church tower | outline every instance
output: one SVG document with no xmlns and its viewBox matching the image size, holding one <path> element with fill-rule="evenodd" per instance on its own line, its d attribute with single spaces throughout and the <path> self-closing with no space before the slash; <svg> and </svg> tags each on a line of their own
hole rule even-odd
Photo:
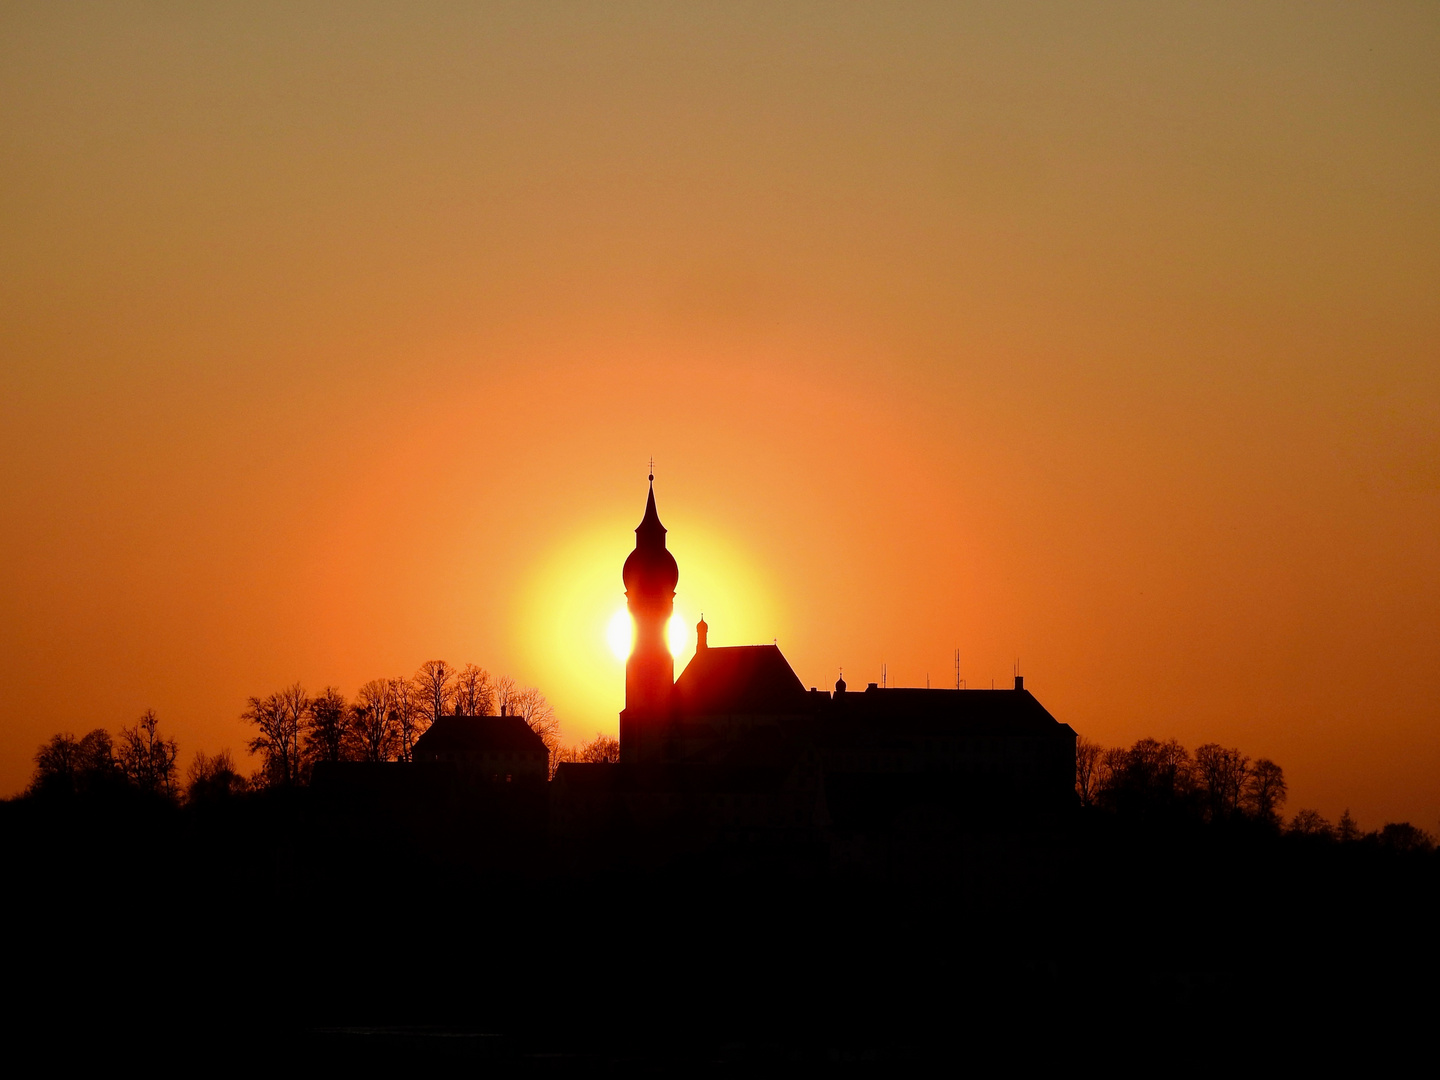
<svg viewBox="0 0 1440 1080">
<path fill-rule="evenodd" d="M 620 717 L 621 761 L 631 762 L 651 757 L 668 726 L 671 695 L 674 679 L 674 663 L 666 637 L 679 575 L 676 561 L 666 547 L 666 531 L 656 512 L 652 473 L 649 477 L 650 489 L 643 519 L 636 529 L 636 546 L 626 560 L 622 572 L 628 608 L 635 626 L 632 650 L 626 664 L 626 703 Z"/>
</svg>

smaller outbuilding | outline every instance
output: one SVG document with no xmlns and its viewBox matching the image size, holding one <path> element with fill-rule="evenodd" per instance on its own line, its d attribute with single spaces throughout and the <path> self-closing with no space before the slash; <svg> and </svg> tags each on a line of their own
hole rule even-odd
<svg viewBox="0 0 1440 1080">
<path fill-rule="evenodd" d="M 416 764 L 447 764 L 453 766 L 469 780 L 503 784 L 543 784 L 549 777 L 549 755 L 544 742 L 519 715 L 467 716 L 443 716 L 417 739 L 411 754 Z"/>
</svg>

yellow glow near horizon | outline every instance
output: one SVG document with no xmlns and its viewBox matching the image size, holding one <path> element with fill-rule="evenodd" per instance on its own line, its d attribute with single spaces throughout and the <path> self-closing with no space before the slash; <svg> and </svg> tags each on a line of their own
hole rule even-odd
<svg viewBox="0 0 1440 1080">
<path fill-rule="evenodd" d="M 569 742 L 593 737 L 597 730 L 614 735 L 624 699 L 623 662 L 631 650 L 634 629 L 624 603 L 620 568 L 633 546 L 634 508 L 623 515 L 581 528 L 537 558 L 528 583 L 516 596 L 527 670 L 557 708 Z M 785 629 L 784 618 L 768 579 L 722 529 L 675 512 L 670 538 L 681 571 L 676 608 L 666 632 L 678 676 L 693 655 L 697 614 L 703 609 L 712 626 L 712 638 L 725 643 L 768 642 Z"/>
</svg>

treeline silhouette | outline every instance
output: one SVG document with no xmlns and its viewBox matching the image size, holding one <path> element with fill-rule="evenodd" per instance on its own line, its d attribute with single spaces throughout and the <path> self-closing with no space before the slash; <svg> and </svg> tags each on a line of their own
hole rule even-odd
<svg viewBox="0 0 1440 1080">
<path fill-rule="evenodd" d="M 457 668 L 440 659 L 425 662 L 413 676 L 370 680 L 361 686 L 352 701 L 331 685 L 311 697 L 299 683 L 262 697 L 251 697 L 242 716 L 257 731 L 247 747 L 261 758 L 261 770 L 249 780 L 252 785 L 293 786 L 306 784 L 315 765 L 322 762 L 410 762 L 416 740 L 443 715 L 477 716 L 503 714 L 519 716 L 540 736 L 550 755 L 550 773 L 563 761 L 618 761 L 618 740 L 599 732 L 590 742 L 571 747 L 562 744 L 560 721 L 541 689 L 521 686 L 508 676 L 495 677 L 474 663 Z"/>
<path fill-rule="evenodd" d="M 76 795 L 82 793 L 99 796 L 130 790 L 153 796 L 176 798 L 181 792 L 176 780 L 176 763 L 179 752 L 175 739 L 159 734 L 157 717 L 153 710 L 147 710 L 132 727 L 121 727 L 118 747 L 106 729 L 95 728 L 80 739 L 69 733 L 57 734 L 39 748 L 35 756 L 35 772 L 25 794 L 32 796 Z"/>
<path fill-rule="evenodd" d="M 1082 742 L 1077 753 L 1077 810 L 1064 819 L 966 826 L 910 819 L 895 834 L 839 837 L 844 846 L 869 853 L 861 870 L 829 870 L 812 848 L 693 855 L 661 864 L 633 856 L 579 871 L 548 846 L 542 827 L 511 848 L 486 843 L 490 819 L 444 799 L 414 807 L 338 802 L 305 779 L 317 760 L 403 761 L 402 689 L 386 685 L 354 696 L 286 690 L 250 700 L 246 711 L 267 714 L 278 746 L 247 776 L 227 753 L 198 755 L 182 775 L 176 745 L 150 714 L 116 734 L 59 735 L 41 747 L 28 793 L 0 804 L 0 835 L 12 888 L 10 984 L 24 989 L 11 1024 L 63 1046 L 97 1040 L 110 1052 L 177 1053 L 188 1038 L 262 1068 L 309 1053 L 316 1064 L 405 1068 L 429 1061 L 496 1065 L 492 1071 L 618 1071 L 636 1064 L 676 1073 L 718 1061 L 720 1071 L 904 1060 L 1059 1064 L 1210 1072 L 1256 1058 L 1251 1041 L 1284 1038 L 1283 1064 L 1360 1039 L 1369 1054 L 1428 1023 L 1410 986 L 1440 958 L 1433 912 L 1440 895 L 1440 860 L 1427 833 L 1404 822 L 1364 832 L 1347 811 L 1335 824 L 1304 808 L 1287 818 L 1284 770 L 1234 749 L 1145 739 L 1123 749 Z M 441 712 L 499 712 L 501 693 L 471 693 L 456 671 Z M 361 712 L 390 724 L 386 755 L 366 749 Z M 413 720 L 411 744 L 435 713 Z"/>
<path fill-rule="evenodd" d="M 1081 736 L 1076 747 L 1076 793 L 1081 809 L 1139 821 L 1200 823 L 1301 837 L 1314 842 L 1365 843 L 1403 852 L 1434 852 L 1436 837 L 1409 822 L 1387 823 L 1377 830 L 1364 832 L 1346 808 L 1334 825 L 1315 809 L 1300 809 L 1287 823 L 1281 813 L 1289 792 L 1282 767 L 1267 758 L 1252 759 L 1239 750 L 1207 742 L 1192 754 L 1176 740 L 1141 739 L 1128 748 L 1109 748 Z"/>
<path fill-rule="evenodd" d="M 410 760 L 415 740 L 442 715 L 490 715 L 499 710 L 523 717 L 550 749 L 551 775 L 560 762 L 617 763 L 619 740 L 601 733 L 580 746 L 561 746 L 555 713 L 538 688 L 519 688 L 509 677 L 494 678 L 474 664 L 457 670 L 443 661 L 428 661 L 410 678 L 375 679 L 363 685 L 352 702 L 332 685 L 311 697 L 299 683 L 262 697 L 250 697 L 242 716 L 257 732 L 247 745 L 261 760 L 258 768 L 245 774 L 227 749 L 213 755 L 197 752 L 181 782 L 178 772 L 179 747 L 175 738 L 161 733 L 156 712 L 147 709 L 133 726 L 120 728 L 118 741 L 100 727 L 81 737 L 59 732 L 36 750 L 34 774 L 22 798 L 85 794 L 95 799 L 128 793 L 193 805 L 273 788 L 304 787 L 319 762 L 389 762 Z M 1282 766 L 1266 758 L 1252 759 L 1239 750 L 1208 742 L 1191 753 L 1177 741 L 1142 738 L 1129 747 L 1108 747 L 1082 736 L 1076 744 L 1076 795 L 1081 811 L 1154 824 L 1202 823 L 1303 838 L 1311 842 L 1364 843 L 1399 852 L 1435 852 L 1436 836 L 1409 822 L 1390 822 L 1366 832 L 1346 808 L 1334 824 L 1315 809 L 1300 809 L 1286 822 L 1282 812 L 1289 793 Z"/>
<path fill-rule="evenodd" d="M 415 742 L 441 715 L 483 716 L 504 713 L 521 717 L 543 740 L 549 752 L 551 775 L 560 762 L 617 762 L 619 740 L 601 733 L 579 746 L 564 746 L 556 713 L 540 689 L 521 686 L 508 676 L 495 677 L 474 663 L 457 669 L 441 659 L 425 662 L 414 675 L 370 680 L 361 686 L 352 701 L 332 685 L 311 696 L 299 682 L 267 695 L 250 697 L 241 715 L 254 732 L 246 748 L 258 758 L 258 767 L 246 772 L 227 748 L 215 754 L 197 751 L 182 779 L 178 769 L 179 747 L 175 737 L 161 734 L 155 710 L 147 710 L 133 726 L 120 728 L 118 740 L 102 727 L 81 736 L 60 732 L 36 750 L 34 775 L 24 794 L 33 797 L 136 794 L 192 804 L 268 789 L 306 787 L 317 764 L 324 762 L 410 762 Z"/>
<path fill-rule="evenodd" d="M 250 779 L 256 785 L 289 787 L 306 784 L 315 765 L 322 762 L 409 762 L 417 739 L 440 717 L 448 715 L 480 716 L 501 713 L 520 716 L 542 738 L 554 762 L 562 751 L 559 720 L 544 694 L 536 687 L 521 687 L 509 676 L 494 677 L 474 663 L 457 669 L 444 660 L 426 661 L 413 675 L 369 680 L 349 700 L 336 688 L 329 685 L 313 697 L 298 683 L 264 696 L 251 696 L 242 716 L 256 731 L 247 748 L 261 759 L 260 771 Z"/>
</svg>

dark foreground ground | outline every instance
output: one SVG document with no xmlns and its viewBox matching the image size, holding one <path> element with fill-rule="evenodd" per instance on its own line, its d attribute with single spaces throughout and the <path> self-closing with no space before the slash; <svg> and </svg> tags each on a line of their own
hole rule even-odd
<svg viewBox="0 0 1440 1080">
<path fill-rule="evenodd" d="M 0 807 L 5 872 L 7 1044 L 55 1067 L 91 1060 L 122 1067 L 472 1069 L 491 1074 L 731 1074 L 771 1071 L 879 1072 L 893 1067 L 1216 1074 L 1345 1062 L 1372 1067 L 1433 1046 L 1440 935 L 1440 866 L 1433 855 L 1219 828 L 1085 816 L 1026 827 L 946 830 L 849 839 L 845 860 L 824 845 L 711 849 L 672 857 L 632 841 L 565 850 L 536 837 L 449 833 L 422 818 L 321 805 L 304 791 L 289 798 L 247 798 L 185 811 L 146 802 L 10 802 Z"/>
</svg>

